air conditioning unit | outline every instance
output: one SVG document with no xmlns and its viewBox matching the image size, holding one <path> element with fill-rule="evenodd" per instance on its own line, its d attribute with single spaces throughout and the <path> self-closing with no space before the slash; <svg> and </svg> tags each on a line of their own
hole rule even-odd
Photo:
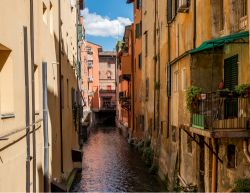
<svg viewBox="0 0 250 193">
<path fill-rule="evenodd" d="M 178 5 L 178 12 L 183 13 L 185 13 L 189 11 L 190 4 L 190 0 L 179 0 Z"/>
</svg>

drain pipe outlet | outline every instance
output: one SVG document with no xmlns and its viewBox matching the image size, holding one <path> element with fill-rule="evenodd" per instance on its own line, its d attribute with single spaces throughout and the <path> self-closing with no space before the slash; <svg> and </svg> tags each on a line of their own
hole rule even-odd
<svg viewBox="0 0 250 193">
<path fill-rule="evenodd" d="M 249 163 L 250 161 L 250 153 L 248 149 L 248 139 L 245 139 L 243 142 L 243 150 L 246 157 L 248 161 Z"/>
</svg>

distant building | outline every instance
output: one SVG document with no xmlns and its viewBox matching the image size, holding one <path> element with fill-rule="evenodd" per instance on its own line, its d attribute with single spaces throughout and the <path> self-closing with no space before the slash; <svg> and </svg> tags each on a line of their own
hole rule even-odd
<svg viewBox="0 0 250 193">
<path fill-rule="evenodd" d="M 98 45 L 91 42 L 86 41 L 84 47 L 83 45 L 81 53 L 82 61 L 82 94 L 84 102 L 84 109 L 86 110 L 90 110 L 98 111 L 100 108 L 99 86 L 99 53 L 102 49 L 102 47 Z"/>
<path fill-rule="evenodd" d="M 100 109 L 101 111 L 114 110 L 115 110 L 116 106 L 116 52 L 100 52 L 99 55 L 99 83 L 100 105 L 101 103 Z"/>
</svg>

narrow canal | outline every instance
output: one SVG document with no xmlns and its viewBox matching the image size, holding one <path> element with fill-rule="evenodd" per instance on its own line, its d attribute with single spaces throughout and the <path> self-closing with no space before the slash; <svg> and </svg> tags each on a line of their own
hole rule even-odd
<svg viewBox="0 0 250 193">
<path fill-rule="evenodd" d="M 149 192 L 161 192 L 165 190 L 163 185 L 156 176 L 148 173 L 148 167 L 144 163 L 139 154 L 131 147 L 127 143 L 123 136 L 119 134 L 119 129 L 109 127 L 103 128 L 94 129 L 91 134 L 86 144 L 83 147 L 84 156 L 83 154 L 82 172 L 73 190 L 75 192 Z"/>
</svg>

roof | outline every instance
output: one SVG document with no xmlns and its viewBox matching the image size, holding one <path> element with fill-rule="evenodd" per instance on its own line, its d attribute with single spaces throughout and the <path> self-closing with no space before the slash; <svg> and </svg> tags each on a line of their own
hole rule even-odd
<svg viewBox="0 0 250 193">
<path fill-rule="evenodd" d="M 189 53 L 192 54 L 209 49 L 222 46 L 227 43 L 230 43 L 236 40 L 242 39 L 244 38 L 248 38 L 249 36 L 249 32 L 247 31 L 243 31 L 245 32 L 241 32 L 237 33 L 222 37 L 211 40 L 206 41 L 202 43 L 199 47 L 190 51 Z"/>
<path fill-rule="evenodd" d="M 102 51 L 104 52 L 100 52 L 99 55 L 100 56 L 116 56 L 116 52 L 110 51 Z"/>
</svg>

